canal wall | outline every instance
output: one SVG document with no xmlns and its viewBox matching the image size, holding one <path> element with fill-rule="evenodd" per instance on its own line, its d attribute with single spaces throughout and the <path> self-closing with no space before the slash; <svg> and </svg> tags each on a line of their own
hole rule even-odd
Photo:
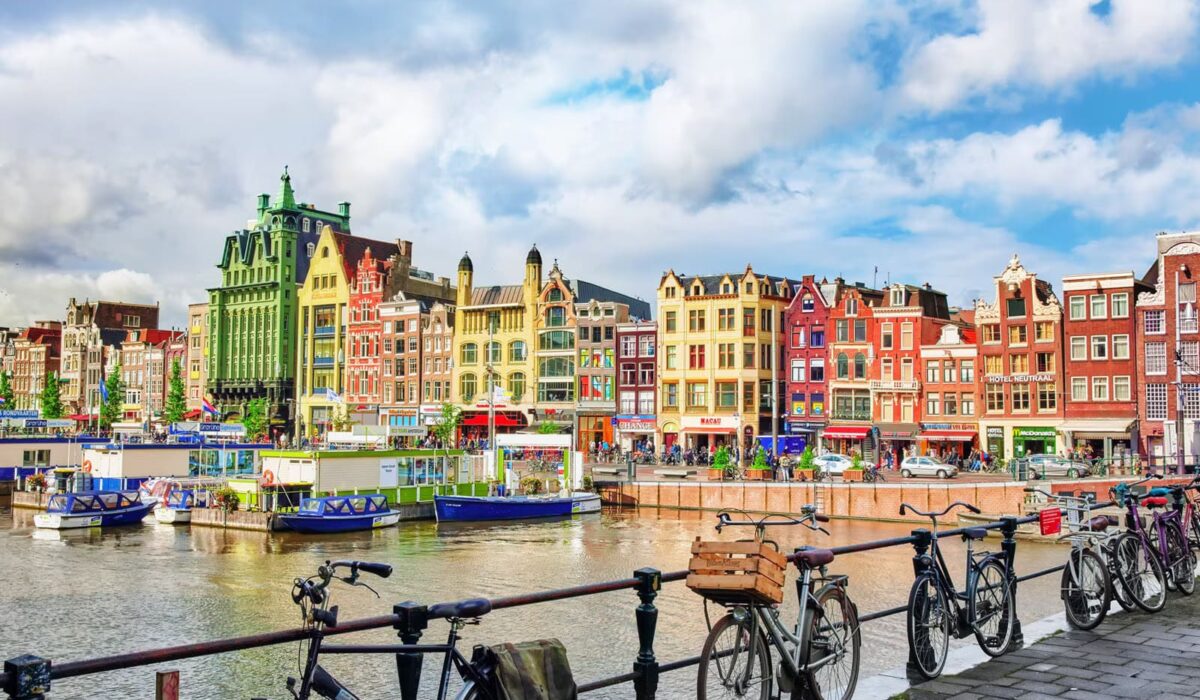
<svg viewBox="0 0 1200 700">
<path fill-rule="evenodd" d="M 44 509 L 50 497 L 50 494 L 21 491 L 13 491 L 11 503 L 13 508 Z"/>
<path fill-rule="evenodd" d="M 219 509 L 197 509 L 192 511 L 191 524 L 195 526 L 266 532 L 288 529 L 277 521 L 274 513 L 257 511 L 235 511 L 229 512 Z M 400 521 L 431 520 L 435 517 L 434 503 L 416 503 L 414 504 L 393 504 L 392 508 L 400 512 Z"/>
</svg>

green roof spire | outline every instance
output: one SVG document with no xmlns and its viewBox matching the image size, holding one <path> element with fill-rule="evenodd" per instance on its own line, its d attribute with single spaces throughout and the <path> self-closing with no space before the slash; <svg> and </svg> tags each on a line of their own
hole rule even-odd
<svg viewBox="0 0 1200 700">
<path fill-rule="evenodd" d="M 281 186 L 279 200 L 276 206 L 283 209 L 296 209 L 296 204 L 293 189 L 292 189 L 290 176 L 288 172 L 288 166 L 285 165 L 284 171 L 281 177 Z"/>
</svg>

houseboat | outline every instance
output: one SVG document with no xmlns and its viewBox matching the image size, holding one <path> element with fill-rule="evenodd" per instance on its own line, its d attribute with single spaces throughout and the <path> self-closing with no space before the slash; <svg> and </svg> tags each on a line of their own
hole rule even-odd
<svg viewBox="0 0 1200 700">
<path fill-rule="evenodd" d="M 599 495 L 585 492 L 578 492 L 563 496 L 435 496 L 435 511 L 438 522 L 513 520 L 562 517 L 581 514 L 599 512 L 601 504 Z"/>
<path fill-rule="evenodd" d="M 393 526 L 399 521 L 400 513 L 391 509 L 386 496 L 379 494 L 336 496 L 303 499 L 297 514 L 280 514 L 276 517 L 287 528 L 303 533 L 336 533 L 375 529 Z"/>
<path fill-rule="evenodd" d="M 35 515 L 34 520 L 37 528 L 56 529 L 67 529 L 132 525 L 140 523 L 154 505 L 142 502 L 138 491 L 87 491 L 85 492 L 56 494 L 51 497 L 46 512 Z"/>
</svg>

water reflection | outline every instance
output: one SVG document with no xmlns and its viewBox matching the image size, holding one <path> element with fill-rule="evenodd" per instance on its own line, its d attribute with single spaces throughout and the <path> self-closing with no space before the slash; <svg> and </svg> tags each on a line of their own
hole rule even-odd
<svg viewBox="0 0 1200 700">
<path fill-rule="evenodd" d="M 32 512 L 20 511 L 0 522 L 0 566 L 10 577 L 0 596 L 6 615 L 0 642 L 0 659 L 31 651 L 60 661 L 285 628 L 299 623 L 288 594 L 293 577 L 311 574 L 324 559 L 369 559 L 393 564 L 396 574 L 378 584 L 381 600 L 361 589 L 335 591 L 343 620 L 381 614 L 401 600 L 432 602 L 475 596 L 498 596 L 627 577 L 640 566 L 656 566 L 665 571 L 685 569 L 694 537 L 733 539 L 750 535 L 747 530 L 715 533 L 713 514 L 692 511 L 606 510 L 603 514 L 531 523 L 463 524 L 409 523 L 387 530 L 328 536 L 248 532 L 147 523 L 128 530 L 45 533 L 32 529 Z M 466 645 L 554 637 L 564 640 L 579 680 L 628 671 L 637 650 L 633 592 L 619 592 L 522 609 L 496 611 L 467 633 Z M 284 697 L 284 677 L 295 672 L 296 646 L 286 646 L 173 664 L 183 671 L 183 692 L 190 697 Z M 850 575 L 849 592 L 864 613 L 905 603 L 912 580 L 911 547 L 839 557 L 830 570 Z M 663 661 L 697 654 L 706 632 L 704 603 L 681 584 L 667 584 L 657 600 L 660 610 L 656 651 Z M 63 682 L 54 697 L 146 697 L 153 694 L 153 668 Z M 799 528 L 778 528 L 773 535 L 785 549 L 804 544 L 834 545 L 908 534 L 905 525 L 834 521 L 831 538 Z M 387 657 L 330 657 L 329 666 L 367 699 L 395 694 L 394 663 Z M 906 657 L 903 615 L 864 626 L 864 674 L 901 665 Z M 1046 579 L 1023 584 L 1018 598 L 1022 618 L 1030 621 L 1061 610 L 1053 581 Z M 1019 546 L 1018 570 L 1027 572 L 1063 561 L 1063 548 L 1024 543 Z M 666 675 L 661 684 L 664 698 L 693 695 L 694 669 Z M 943 545 L 960 585 L 963 545 L 951 539 Z M 434 622 L 425 640 L 442 641 L 446 625 Z M 374 642 L 395 639 L 389 629 L 361 635 Z M 795 616 L 794 589 L 789 589 L 782 614 Z M 616 689 L 607 697 L 629 697 L 628 689 Z"/>
</svg>

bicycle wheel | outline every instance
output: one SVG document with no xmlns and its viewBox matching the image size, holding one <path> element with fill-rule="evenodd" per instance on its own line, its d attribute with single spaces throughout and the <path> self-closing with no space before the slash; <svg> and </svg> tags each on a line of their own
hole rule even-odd
<svg viewBox="0 0 1200 700">
<path fill-rule="evenodd" d="M 1138 608 L 1151 613 L 1161 611 L 1166 605 L 1166 594 L 1165 575 L 1157 556 L 1144 545 L 1140 537 L 1132 533 L 1126 532 L 1120 536 L 1114 547 L 1117 575 L 1130 599 Z"/>
<path fill-rule="evenodd" d="M 968 598 L 973 612 L 972 626 L 979 646 L 990 656 L 998 656 L 1006 652 L 1011 641 L 1015 614 L 1015 604 L 1006 566 L 997 558 L 988 558 L 971 582 Z"/>
<path fill-rule="evenodd" d="M 1111 586 L 1107 569 L 1097 554 L 1089 549 L 1073 549 L 1063 573 L 1061 583 L 1061 596 L 1064 602 L 1064 610 L 1069 624 L 1073 629 L 1088 630 L 1093 629 L 1103 621 L 1109 607 Z"/>
<path fill-rule="evenodd" d="M 842 589 L 832 586 L 818 592 L 817 599 L 818 608 L 812 618 L 807 637 L 807 647 L 802 653 L 801 664 L 809 667 L 806 676 L 810 696 L 816 700 L 849 700 L 853 695 L 859 670 L 861 641 L 857 616 L 855 608 Z"/>
<path fill-rule="evenodd" d="M 1200 549 L 1200 511 L 1196 511 L 1192 516 L 1188 535 L 1189 537 L 1189 544 L 1194 549 Z"/>
<path fill-rule="evenodd" d="M 936 678 L 942 672 L 947 656 L 953 613 L 949 608 L 949 601 L 933 575 L 923 574 L 916 579 L 910 592 L 907 615 L 907 632 L 910 651 L 920 674 L 928 679 Z"/>
<path fill-rule="evenodd" d="M 1195 591 L 1196 583 L 1196 578 L 1195 574 L 1196 564 L 1195 552 L 1189 546 L 1179 524 L 1168 524 L 1165 531 L 1167 548 L 1167 563 L 1170 573 L 1169 580 L 1174 588 L 1178 589 L 1183 595 L 1190 595 Z"/>
<path fill-rule="evenodd" d="M 740 621 L 729 613 L 714 624 L 705 642 L 699 664 L 697 683 L 697 700 L 724 698 L 758 698 L 762 700 L 770 700 L 772 686 L 771 663 L 766 643 L 760 634 L 751 639 L 749 623 Z M 750 667 L 751 645 L 755 659 Z"/>
</svg>

